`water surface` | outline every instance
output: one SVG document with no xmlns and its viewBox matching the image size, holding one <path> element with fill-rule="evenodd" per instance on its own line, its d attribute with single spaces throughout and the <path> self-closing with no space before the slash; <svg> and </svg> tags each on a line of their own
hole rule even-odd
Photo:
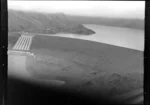
<svg viewBox="0 0 150 105">
<path fill-rule="evenodd" d="M 56 34 L 56 36 L 65 37 L 81 39 L 93 41 L 98 42 L 109 44 L 122 47 L 138 50 L 143 51 L 144 49 L 144 30 L 140 30 L 127 28 L 118 27 L 106 26 L 98 25 L 87 24 L 83 25 L 90 29 L 94 30 L 97 33 L 95 34 L 86 36 L 84 35 L 67 34 Z"/>
</svg>

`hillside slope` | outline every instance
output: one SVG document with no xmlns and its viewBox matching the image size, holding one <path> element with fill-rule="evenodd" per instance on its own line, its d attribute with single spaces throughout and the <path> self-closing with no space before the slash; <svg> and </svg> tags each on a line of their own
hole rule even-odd
<svg viewBox="0 0 150 105">
<path fill-rule="evenodd" d="M 9 32 L 18 32 L 23 31 L 35 33 L 53 34 L 60 33 L 60 32 L 67 33 L 79 34 L 88 35 L 96 33 L 90 29 L 85 28 L 83 25 L 69 21 L 64 14 L 60 13 L 56 14 L 45 14 L 34 12 L 27 12 L 21 11 L 9 10 L 8 13 L 8 24 Z"/>
</svg>

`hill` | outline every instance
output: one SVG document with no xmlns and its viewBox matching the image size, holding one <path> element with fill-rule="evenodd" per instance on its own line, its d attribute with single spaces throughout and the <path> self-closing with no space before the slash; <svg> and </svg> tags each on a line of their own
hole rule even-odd
<svg viewBox="0 0 150 105">
<path fill-rule="evenodd" d="M 52 36 L 35 36 L 32 43 L 31 47 L 31 51 L 36 55 L 36 59 L 29 58 L 27 62 L 28 67 L 27 71 L 34 77 L 41 79 L 47 80 L 52 79 L 62 80 L 66 82 L 66 84 L 69 88 L 73 87 L 74 91 L 77 89 L 82 93 L 91 91 L 90 95 L 94 93 L 95 94 L 99 93 L 104 92 L 104 94 L 114 95 L 121 94 L 131 91 L 135 89 L 142 88 L 143 84 L 142 79 L 143 81 L 143 64 L 142 66 L 143 58 L 143 52 L 115 46 L 111 45 L 82 40 L 76 39 L 65 38 Z"/>
<path fill-rule="evenodd" d="M 27 79 L 27 83 L 32 84 L 32 83 L 36 85 L 36 87 L 38 83 L 40 87 L 47 87 L 50 89 L 49 87 L 51 83 L 48 81 L 52 80 L 56 80 L 65 81 L 65 84 L 61 88 L 68 91 L 75 92 L 80 96 L 85 95 L 91 99 L 95 98 L 94 102 L 101 103 L 100 97 L 104 94 L 107 96 L 111 96 L 121 95 L 130 91 L 143 88 L 143 52 L 135 50 L 119 47 L 111 45 L 93 42 L 84 40 L 67 38 L 51 36 L 36 35 L 32 40 L 31 51 L 37 56 L 35 57 L 27 56 L 26 60 L 23 60 L 26 66 L 26 71 L 30 74 L 30 78 L 26 78 L 22 77 L 23 79 Z M 13 71 L 12 66 L 10 66 L 15 64 L 19 67 L 18 63 L 16 63 L 18 59 L 15 59 L 8 63 L 11 69 L 9 69 L 9 75 L 11 71 L 17 74 L 18 72 L 24 74 L 21 69 L 25 70 L 24 67 L 20 67 L 18 71 L 16 70 Z M 16 40 L 18 36 L 14 34 L 15 35 L 9 35 L 11 41 L 9 42 L 13 45 L 14 40 Z M 37 103 L 37 95 L 41 98 L 41 95 L 38 93 L 35 97 L 36 99 L 33 101 Z M 9 88 L 14 92 L 20 93 L 16 90 L 15 92 L 16 88 Z M 13 95 L 8 99 L 13 99 Z M 44 97 L 48 95 L 43 95 L 44 99 L 47 99 Z M 14 85 L 17 87 L 22 85 Z M 31 94 L 35 94 L 32 90 Z M 15 82 L 9 81 L 13 84 Z M 28 94 L 27 97 L 26 99 L 29 99 Z M 21 58 L 25 58 L 22 55 Z M 21 76 L 17 75 L 13 77 Z M 24 90 L 23 88 L 18 90 Z M 19 78 L 20 82 L 22 80 Z M 19 94 L 18 96 L 23 96 Z M 10 61 L 10 55 L 9 58 Z M 18 100 L 15 101 L 18 102 Z M 48 94 L 50 93 L 45 93 Z"/>
<path fill-rule="evenodd" d="M 54 34 L 62 32 L 65 33 L 70 33 L 77 34 L 88 35 L 96 33 L 90 29 L 85 28 L 82 24 L 76 23 L 73 22 L 67 19 L 66 15 L 65 15 L 61 13 L 52 14 L 48 14 L 33 12 L 18 11 L 14 10 L 8 10 L 8 24 L 9 32 L 17 32 L 24 31 L 34 33 Z"/>
<path fill-rule="evenodd" d="M 144 28 L 144 20 L 140 19 L 130 19 L 116 18 L 100 17 L 96 17 L 80 16 L 74 16 L 68 15 L 67 18 L 68 16 L 68 20 L 73 21 L 76 23 L 85 24 L 91 24 L 104 25 L 109 26 L 120 27 L 131 28 L 135 29 L 139 29 L 143 30 Z"/>
</svg>

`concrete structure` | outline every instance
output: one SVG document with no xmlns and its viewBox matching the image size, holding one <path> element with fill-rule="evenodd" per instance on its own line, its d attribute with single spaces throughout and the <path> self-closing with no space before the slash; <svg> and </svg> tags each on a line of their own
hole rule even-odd
<svg viewBox="0 0 150 105">
<path fill-rule="evenodd" d="M 26 54 L 34 56 L 34 54 L 30 52 L 30 48 L 32 43 L 32 39 L 34 36 L 35 35 L 31 35 L 27 33 L 23 33 L 19 38 L 18 40 L 12 49 L 13 50 L 8 50 L 8 54 L 11 53 L 15 53 L 19 54 L 17 53 L 22 54 Z"/>
<path fill-rule="evenodd" d="M 30 50 L 30 48 L 32 41 L 33 35 L 25 35 L 27 34 L 23 35 L 25 34 L 21 35 L 21 36 L 18 40 L 13 48 L 13 50 L 22 50 L 26 51 Z"/>
</svg>

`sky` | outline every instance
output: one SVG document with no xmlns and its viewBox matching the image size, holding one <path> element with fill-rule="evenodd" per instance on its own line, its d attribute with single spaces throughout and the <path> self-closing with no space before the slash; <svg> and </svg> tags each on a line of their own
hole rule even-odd
<svg viewBox="0 0 150 105">
<path fill-rule="evenodd" d="M 20 1 L 8 0 L 8 9 L 12 9 L 29 11 L 44 12 L 49 13 L 53 13 L 62 12 L 66 14 L 73 15 L 90 16 L 98 16 L 120 18 L 133 18 L 144 19 L 145 17 L 145 1 Z"/>
</svg>

